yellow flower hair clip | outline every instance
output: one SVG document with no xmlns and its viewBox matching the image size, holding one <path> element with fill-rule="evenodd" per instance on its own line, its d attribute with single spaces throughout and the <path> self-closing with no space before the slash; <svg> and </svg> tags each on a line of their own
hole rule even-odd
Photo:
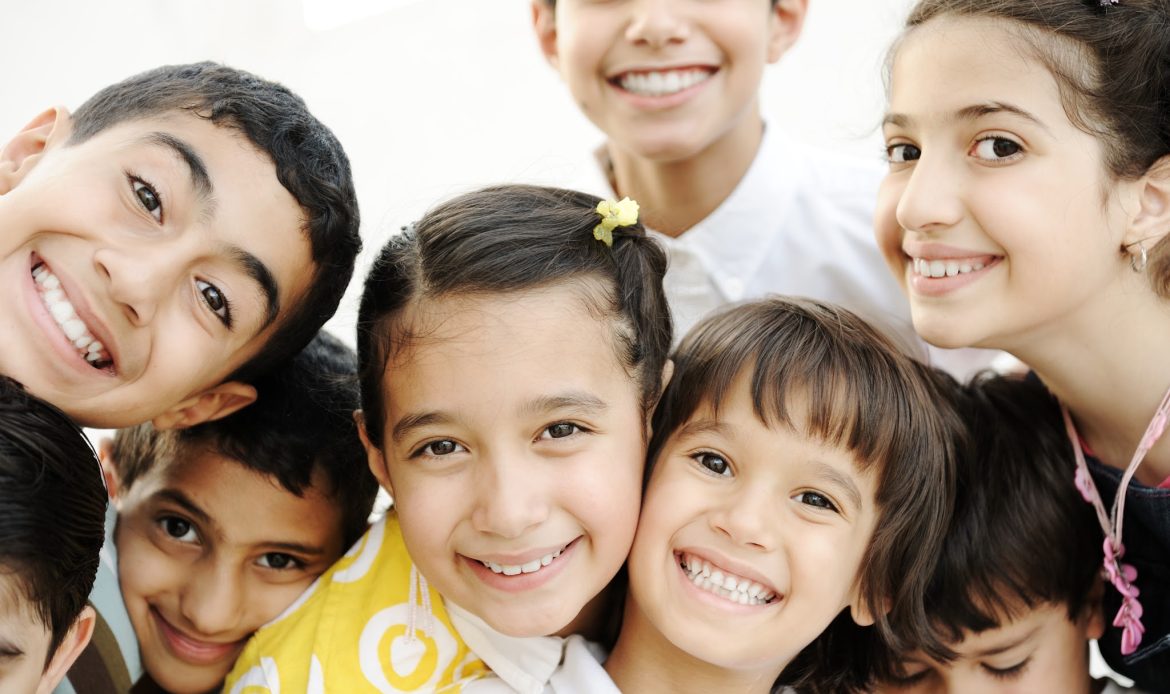
<svg viewBox="0 0 1170 694">
<path fill-rule="evenodd" d="M 612 247 L 613 241 L 612 230 L 620 226 L 630 226 L 637 223 L 639 207 L 637 202 L 625 196 L 621 201 L 603 200 L 597 204 L 596 211 L 601 217 L 601 222 L 594 227 L 593 232 L 594 238 L 605 243 L 608 247 Z"/>
</svg>

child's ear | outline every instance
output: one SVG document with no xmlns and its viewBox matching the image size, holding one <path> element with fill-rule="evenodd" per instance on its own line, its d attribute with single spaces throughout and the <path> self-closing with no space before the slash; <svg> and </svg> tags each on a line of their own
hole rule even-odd
<svg viewBox="0 0 1170 694">
<path fill-rule="evenodd" d="M 559 70 L 559 63 L 557 43 L 557 35 L 555 23 L 555 10 L 549 0 L 532 0 L 531 8 L 532 12 L 533 27 L 542 53 L 552 67 Z"/>
<path fill-rule="evenodd" d="M 1103 601 L 1104 589 L 1104 579 L 1098 578 L 1088 596 L 1082 609 L 1081 617 L 1084 621 L 1086 639 L 1098 639 L 1103 636 L 1106 625 Z"/>
<path fill-rule="evenodd" d="M 0 194 L 8 193 L 31 171 L 40 160 L 46 150 L 66 141 L 72 129 L 72 120 L 68 110 L 63 107 L 53 107 L 39 114 L 30 122 L 0 150 Z"/>
<path fill-rule="evenodd" d="M 668 358 L 663 365 L 659 392 L 656 399 L 647 409 L 645 416 L 645 441 L 649 441 L 653 433 L 652 423 L 653 419 L 653 414 L 658 404 L 674 373 L 674 361 Z"/>
<path fill-rule="evenodd" d="M 1132 254 L 1131 245 L 1141 242 L 1148 253 L 1170 230 L 1170 154 L 1155 162 L 1136 183 L 1137 209 L 1131 220 L 1123 241 L 1123 247 Z"/>
<path fill-rule="evenodd" d="M 108 496 L 111 503 L 118 503 L 120 491 L 120 479 L 117 471 L 117 467 L 113 452 L 113 439 L 105 437 L 99 441 L 97 449 L 99 461 Z"/>
<path fill-rule="evenodd" d="M 225 417 L 255 402 L 257 395 L 256 387 L 237 381 L 229 381 L 187 398 L 153 419 L 152 423 L 155 428 L 161 430 L 186 428 Z"/>
<path fill-rule="evenodd" d="M 808 0 L 777 0 L 772 7 L 772 20 L 770 36 L 767 47 L 767 59 L 769 63 L 776 63 L 784 53 L 793 46 L 801 34 L 807 11 Z"/>
<path fill-rule="evenodd" d="M 36 694 L 51 694 L 91 640 L 96 622 L 96 614 L 92 606 L 86 605 L 69 629 L 46 667 L 36 690 Z"/>
<path fill-rule="evenodd" d="M 358 409 L 354 411 L 353 415 L 362 444 L 366 451 L 368 465 L 373 475 L 390 496 L 393 497 L 393 490 L 384 456 L 379 448 L 372 444 L 368 436 L 364 414 L 362 410 Z"/>
</svg>

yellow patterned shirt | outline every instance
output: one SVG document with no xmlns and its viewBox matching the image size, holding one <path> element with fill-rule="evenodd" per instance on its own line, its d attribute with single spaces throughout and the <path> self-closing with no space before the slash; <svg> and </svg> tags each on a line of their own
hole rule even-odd
<svg viewBox="0 0 1170 694">
<path fill-rule="evenodd" d="M 428 691 L 460 691 L 463 684 L 488 674 L 485 664 L 468 649 L 452 625 L 438 593 L 429 588 L 407 553 L 396 514 L 391 511 L 378 522 L 291 606 L 252 637 L 226 681 L 224 691 L 233 694 L 259 694 L 344 692 L 350 694 Z"/>
</svg>

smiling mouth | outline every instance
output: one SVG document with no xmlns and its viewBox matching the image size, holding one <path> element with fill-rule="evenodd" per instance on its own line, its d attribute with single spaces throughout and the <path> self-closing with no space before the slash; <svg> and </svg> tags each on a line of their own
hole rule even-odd
<svg viewBox="0 0 1170 694">
<path fill-rule="evenodd" d="M 111 355 L 102 343 L 93 336 L 89 328 L 81 319 L 62 288 L 60 281 L 42 261 L 33 266 L 31 273 L 42 302 L 62 332 L 84 360 L 95 369 L 105 371 L 112 370 L 113 362 Z"/>
<path fill-rule="evenodd" d="M 550 565 L 567 549 L 567 545 L 555 551 L 521 565 L 507 565 L 489 561 L 475 560 L 494 573 L 506 576 L 515 576 L 523 574 L 533 574 Z"/>
<path fill-rule="evenodd" d="M 914 274 L 923 277 L 936 279 L 946 277 L 950 277 L 980 271 L 997 259 L 993 256 L 980 256 L 971 258 L 939 259 L 931 259 L 911 257 L 911 268 Z"/>
<path fill-rule="evenodd" d="M 712 565 L 705 560 L 690 554 L 682 554 L 676 556 L 680 567 L 696 587 L 738 604 L 750 606 L 770 604 L 776 600 L 777 596 L 775 592 L 749 579 L 740 577 Z"/>
<path fill-rule="evenodd" d="M 704 82 L 714 75 L 716 71 L 710 68 L 686 68 L 679 69 L 626 72 L 616 76 L 610 80 L 611 84 L 635 95 L 655 97 L 668 96 L 685 90 Z"/>
</svg>

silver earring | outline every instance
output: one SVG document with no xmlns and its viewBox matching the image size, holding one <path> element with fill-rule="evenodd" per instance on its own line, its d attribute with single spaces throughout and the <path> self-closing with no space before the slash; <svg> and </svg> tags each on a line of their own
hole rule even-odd
<svg viewBox="0 0 1170 694">
<path fill-rule="evenodd" d="M 1130 261 L 1131 269 L 1136 273 L 1142 273 L 1146 267 L 1148 260 L 1147 252 L 1142 242 L 1137 243 L 1140 252 L 1137 254 L 1130 254 Z"/>
</svg>

